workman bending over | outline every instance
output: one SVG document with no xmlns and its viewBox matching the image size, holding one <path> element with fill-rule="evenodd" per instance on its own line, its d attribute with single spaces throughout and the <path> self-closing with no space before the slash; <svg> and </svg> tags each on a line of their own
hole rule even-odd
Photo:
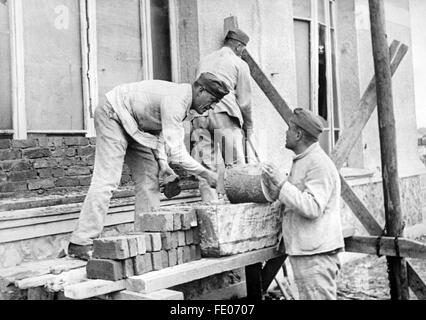
<svg viewBox="0 0 426 320">
<path fill-rule="evenodd" d="M 339 173 L 333 162 L 320 147 L 318 140 L 323 128 L 320 118 L 308 110 L 297 108 L 292 116 L 286 136 L 286 148 L 294 151 L 296 155 L 293 161 L 293 166 L 289 177 L 283 176 L 273 164 L 267 164 L 263 165 L 262 181 L 265 187 L 265 193 L 272 201 L 279 200 L 283 208 L 283 237 L 286 253 L 289 257 L 300 299 L 305 300 L 337 300 L 337 277 L 341 266 L 338 254 L 343 251 L 344 245 L 340 213 L 340 207 L 341 187 Z"/>
<path fill-rule="evenodd" d="M 178 84 L 159 80 L 145 81 L 121 85 L 106 94 L 107 102 L 101 107 L 97 108 L 94 115 L 96 134 L 96 149 L 94 171 L 90 187 L 84 202 L 76 228 L 71 237 L 68 249 L 69 255 L 88 260 L 91 256 L 93 239 L 99 237 L 102 232 L 112 193 L 119 186 L 124 161 L 128 164 L 136 184 L 136 203 L 135 214 L 152 210 L 160 206 L 160 193 L 159 178 L 175 174 L 168 164 L 165 149 L 165 143 L 170 151 L 172 162 L 180 164 L 183 169 L 206 180 L 210 187 L 215 187 L 217 183 L 217 174 L 205 168 L 190 156 L 185 147 L 183 120 L 191 120 L 197 114 L 202 114 L 210 109 L 230 92 L 227 85 L 211 73 L 202 73 L 194 84 Z"/>
</svg>

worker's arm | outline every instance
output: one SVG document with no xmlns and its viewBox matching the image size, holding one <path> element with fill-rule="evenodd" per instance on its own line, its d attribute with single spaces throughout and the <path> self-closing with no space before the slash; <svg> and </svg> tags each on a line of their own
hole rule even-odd
<svg viewBox="0 0 426 320">
<path fill-rule="evenodd" d="M 179 165 L 190 173 L 204 177 L 208 174 L 208 170 L 204 168 L 201 164 L 191 157 L 186 148 L 184 141 L 185 130 L 182 121 L 182 110 L 186 110 L 185 101 L 182 97 L 176 96 L 169 96 L 164 98 L 161 107 L 162 132 L 165 142 L 170 149 L 170 161 Z M 182 104 L 179 106 L 176 104 Z"/>
<path fill-rule="evenodd" d="M 309 169 L 306 175 L 305 182 L 305 186 L 303 191 L 299 190 L 296 186 L 289 182 L 285 182 L 281 190 L 279 197 L 280 202 L 286 205 L 286 207 L 296 210 L 296 212 L 306 219 L 317 219 L 322 215 L 329 200 L 332 194 L 334 186 L 335 185 L 333 176 L 326 171 L 323 167 L 316 165 Z"/>
<path fill-rule="evenodd" d="M 236 97 L 240 108 L 242 113 L 244 123 L 243 128 L 246 132 L 250 132 L 253 130 L 252 107 L 252 86 L 251 79 L 250 70 L 247 64 L 243 60 L 241 64 L 238 69 L 238 79 L 236 87 Z"/>
</svg>

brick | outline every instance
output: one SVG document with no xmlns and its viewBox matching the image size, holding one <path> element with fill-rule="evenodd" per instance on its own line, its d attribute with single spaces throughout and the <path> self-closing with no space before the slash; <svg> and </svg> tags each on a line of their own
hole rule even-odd
<svg viewBox="0 0 426 320">
<path fill-rule="evenodd" d="M 190 245 L 193 244 L 194 240 L 193 242 L 193 230 L 191 229 L 185 231 L 185 239 L 186 245 Z"/>
<path fill-rule="evenodd" d="M 169 263 L 168 252 L 164 250 L 161 251 L 162 266 L 163 268 L 167 268 L 169 267 Z"/>
<path fill-rule="evenodd" d="M 165 233 L 161 233 L 162 245 L 162 249 L 167 250 L 169 250 L 173 248 L 177 248 L 178 246 L 178 233 L 176 232 L 163 232 Z"/>
<path fill-rule="evenodd" d="M 78 155 L 83 157 L 91 155 L 95 153 L 95 147 L 93 146 L 86 146 L 82 147 L 78 147 L 77 149 L 77 153 Z"/>
<path fill-rule="evenodd" d="M 4 171 L 24 171 L 31 170 L 34 168 L 29 160 L 7 160 L 5 161 L 0 161 L 0 168 Z"/>
<path fill-rule="evenodd" d="M 0 150 L 0 161 L 8 160 L 12 160 L 21 159 L 21 152 L 19 151 L 14 150 L 10 150 L 6 149 L 7 150 Z"/>
<path fill-rule="evenodd" d="M 188 230 L 192 228 L 197 226 L 197 221 L 196 212 L 195 210 L 191 210 L 181 214 L 181 218 L 182 230 Z"/>
<path fill-rule="evenodd" d="M 182 228 L 181 217 L 181 213 L 179 212 L 175 213 L 173 215 L 174 230 L 177 231 L 181 230 Z"/>
<path fill-rule="evenodd" d="M 92 145 L 96 145 L 96 137 L 91 137 L 93 138 L 89 138 L 89 143 Z"/>
<path fill-rule="evenodd" d="M 80 176 L 89 175 L 91 174 L 90 169 L 91 168 L 85 167 L 69 167 L 66 172 L 66 175 L 69 176 Z"/>
<path fill-rule="evenodd" d="M 184 254 L 184 250 L 182 249 L 185 247 L 178 247 L 177 250 L 177 262 L 179 265 L 184 263 L 184 259 L 183 258 Z"/>
<path fill-rule="evenodd" d="M 65 145 L 70 146 L 86 146 L 90 143 L 89 142 L 88 138 L 82 137 L 65 137 L 64 140 Z"/>
<path fill-rule="evenodd" d="M 35 159 L 47 157 L 49 157 L 51 156 L 51 152 L 49 149 L 45 148 L 29 148 L 31 149 L 26 149 L 22 150 L 22 155 L 24 158 Z"/>
<path fill-rule="evenodd" d="M 191 261 L 200 260 L 198 259 L 197 258 L 197 247 L 196 245 L 193 245 L 189 246 L 189 251 L 191 259 Z"/>
<path fill-rule="evenodd" d="M 58 148 L 52 151 L 51 152 L 51 156 L 54 157 L 58 158 L 60 157 L 64 157 L 66 154 L 65 150 L 60 148 Z"/>
<path fill-rule="evenodd" d="M 35 140 L 29 139 L 27 140 L 13 140 L 12 143 L 12 148 L 23 149 L 25 149 L 37 147 L 37 141 Z"/>
<path fill-rule="evenodd" d="M 152 248 L 152 244 L 151 235 L 149 234 L 145 234 L 145 238 L 146 250 L 147 252 L 151 252 L 153 251 Z"/>
<path fill-rule="evenodd" d="M 60 158 L 56 159 L 60 166 L 64 168 L 64 167 L 68 167 L 73 166 L 76 164 L 76 159 L 74 158 Z"/>
<path fill-rule="evenodd" d="M 176 232 L 178 233 L 178 246 L 180 247 L 185 246 L 186 242 L 185 241 L 185 231 L 180 231 Z"/>
<path fill-rule="evenodd" d="M 187 263 L 191 261 L 190 248 L 190 246 L 186 246 L 184 247 L 183 248 L 183 263 Z"/>
<path fill-rule="evenodd" d="M 163 268 L 162 259 L 162 255 L 161 251 L 157 251 L 159 252 L 154 252 L 151 254 L 152 258 L 152 263 L 154 272 L 155 271 L 164 269 Z"/>
<path fill-rule="evenodd" d="M 173 224 L 173 214 L 168 213 L 164 212 L 149 212 L 144 213 L 137 214 L 137 220 L 134 228 L 138 231 L 147 232 L 161 232 L 174 231 Z"/>
<path fill-rule="evenodd" d="M 145 265 L 147 272 L 149 272 L 153 271 L 152 254 L 147 252 L 143 257 L 145 258 Z"/>
<path fill-rule="evenodd" d="M 130 257 L 134 257 L 138 255 L 138 249 L 137 238 L 135 237 L 128 237 L 128 239 L 129 255 Z"/>
<path fill-rule="evenodd" d="M 52 171 L 53 177 L 58 178 L 64 177 L 65 175 L 65 170 L 62 168 L 56 168 L 52 169 Z"/>
<path fill-rule="evenodd" d="M 46 168 L 55 167 L 59 164 L 58 163 L 55 159 L 38 159 L 33 162 L 34 169 L 42 169 Z"/>
<path fill-rule="evenodd" d="M 76 156 L 76 149 L 74 148 L 69 148 L 65 149 L 65 155 L 68 157 L 72 157 Z"/>
<path fill-rule="evenodd" d="M 80 186 L 80 182 L 78 178 L 60 178 L 56 180 L 55 185 L 57 187 L 75 187 Z"/>
<path fill-rule="evenodd" d="M 94 165 L 95 161 L 95 156 L 94 154 L 86 157 L 81 157 L 81 163 L 85 165 L 92 166 Z"/>
<path fill-rule="evenodd" d="M 145 255 L 139 255 L 131 259 L 133 259 L 133 266 L 135 275 L 142 275 L 152 270 L 148 270 L 147 266 L 146 259 Z"/>
<path fill-rule="evenodd" d="M 146 253 L 147 251 L 146 241 L 145 234 L 143 233 L 139 233 L 141 234 L 136 234 L 134 235 L 136 239 L 137 247 L 137 249 L 138 255 L 142 255 Z"/>
<path fill-rule="evenodd" d="M 42 169 L 38 170 L 38 176 L 41 178 L 48 178 L 53 177 L 53 172 L 51 168 L 47 168 L 49 169 Z"/>
<path fill-rule="evenodd" d="M 7 180 L 7 176 L 5 172 L 4 171 L 0 171 L 0 183 L 5 183 Z"/>
<path fill-rule="evenodd" d="M 117 237 L 112 237 L 97 239 L 93 241 L 93 257 L 96 258 L 104 259 L 123 260 L 127 259 L 131 257 L 128 242 L 128 238 L 124 236 L 119 236 Z"/>
<path fill-rule="evenodd" d="M 0 149 L 9 149 L 11 146 L 11 140 L 7 139 L 0 139 Z"/>
<path fill-rule="evenodd" d="M 28 190 L 34 190 L 47 189 L 51 189 L 55 187 L 55 184 L 53 180 L 49 179 L 45 180 L 37 180 L 29 181 L 28 184 Z"/>
<path fill-rule="evenodd" d="M 195 252 L 196 256 L 196 260 L 198 260 L 202 259 L 201 247 L 198 245 L 195 246 L 196 254 Z"/>
<path fill-rule="evenodd" d="M 169 267 L 173 267 L 173 266 L 177 265 L 177 249 L 171 249 L 168 251 L 167 252 L 169 260 Z"/>
<path fill-rule="evenodd" d="M 29 170 L 31 171 L 22 171 L 12 172 L 8 174 L 8 180 L 12 182 L 26 181 L 28 180 L 37 178 L 37 172 L 33 170 Z"/>
<path fill-rule="evenodd" d="M 11 193 L 21 191 L 27 191 L 28 189 L 28 184 L 25 182 L 8 182 L 6 183 L 0 183 L 0 193 Z"/>
<path fill-rule="evenodd" d="M 150 246 L 151 252 L 156 252 L 161 250 L 162 248 L 162 243 L 161 234 L 159 233 L 147 233 L 147 234 L 149 237 Z"/>
<path fill-rule="evenodd" d="M 121 261 L 108 260 L 104 259 L 92 259 L 88 261 L 86 267 L 87 277 L 90 279 L 100 279 L 105 280 L 116 281 L 120 280 L 124 278 L 124 274 L 123 265 Z"/>
<path fill-rule="evenodd" d="M 89 176 L 85 177 L 80 177 L 79 180 L 79 184 L 82 186 L 90 186 L 92 178 L 92 176 Z"/>
<path fill-rule="evenodd" d="M 124 277 L 127 278 L 134 276 L 135 274 L 133 260 L 133 258 L 130 258 L 123 261 L 122 260 L 123 266 Z"/>
<path fill-rule="evenodd" d="M 193 230 L 193 242 L 195 245 L 199 245 L 201 242 L 199 230 L 199 228 L 195 228 L 191 229 Z"/>
</svg>

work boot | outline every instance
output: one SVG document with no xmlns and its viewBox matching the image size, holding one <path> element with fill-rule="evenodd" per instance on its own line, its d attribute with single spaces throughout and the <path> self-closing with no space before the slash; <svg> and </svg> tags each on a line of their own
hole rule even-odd
<svg viewBox="0 0 426 320">
<path fill-rule="evenodd" d="M 93 245 L 78 245 L 70 242 L 68 248 L 68 256 L 75 258 L 88 261 L 92 258 L 93 250 Z"/>
</svg>

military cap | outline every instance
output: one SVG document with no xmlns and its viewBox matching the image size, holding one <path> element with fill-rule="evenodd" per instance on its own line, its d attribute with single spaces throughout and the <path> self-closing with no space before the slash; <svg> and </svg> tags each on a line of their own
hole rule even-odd
<svg viewBox="0 0 426 320">
<path fill-rule="evenodd" d="M 246 33 L 239 29 L 231 29 L 227 34 L 225 39 L 233 39 L 238 41 L 247 46 L 248 43 L 250 39 L 248 35 Z"/>
<path fill-rule="evenodd" d="M 230 92 L 230 91 L 227 85 L 215 75 L 211 73 L 207 72 L 206 73 L 202 73 L 197 81 L 197 83 L 198 83 L 205 88 L 207 92 L 208 92 L 215 97 L 220 100 Z"/>
<path fill-rule="evenodd" d="M 312 112 L 306 109 L 301 108 L 297 108 L 293 111 L 293 115 L 290 121 L 298 126 L 303 129 L 315 138 L 318 138 L 324 129 L 322 122 L 320 117 L 316 115 Z"/>
</svg>

